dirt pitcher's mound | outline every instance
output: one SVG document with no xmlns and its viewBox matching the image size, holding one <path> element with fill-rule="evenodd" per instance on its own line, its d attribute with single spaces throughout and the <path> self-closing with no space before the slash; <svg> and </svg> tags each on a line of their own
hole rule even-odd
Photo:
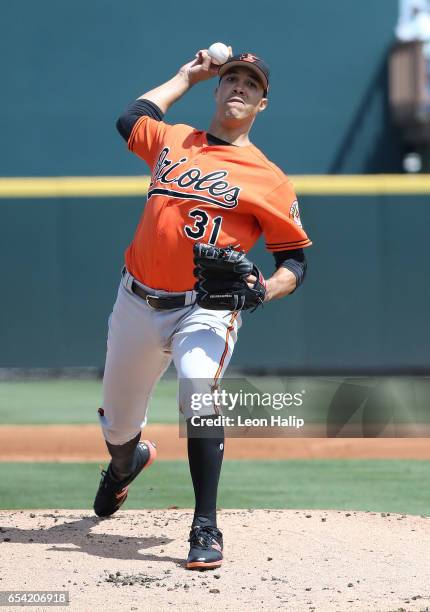
<svg viewBox="0 0 430 612">
<path fill-rule="evenodd" d="M 56 511 L 0 511 L 0 536 L 2 552 L 0 556 L 1 590 L 49 590 L 68 591 L 70 598 L 69 610 L 208 610 L 213 608 L 225 610 L 264 609 L 334 611 L 423 610 L 430 605 L 430 519 L 394 514 L 326 511 L 262 510 L 226 510 L 219 513 L 219 525 L 225 537 L 225 560 L 222 569 L 209 572 L 191 572 L 184 569 L 191 512 L 178 510 L 126 511 L 103 521 L 85 511 Z"/>
</svg>

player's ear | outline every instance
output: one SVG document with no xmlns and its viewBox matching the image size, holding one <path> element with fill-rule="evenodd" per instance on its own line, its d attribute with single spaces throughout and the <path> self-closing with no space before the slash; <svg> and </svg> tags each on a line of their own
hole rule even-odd
<svg viewBox="0 0 430 612">
<path fill-rule="evenodd" d="M 258 111 L 259 112 L 261 112 L 265 110 L 268 104 L 268 99 L 264 97 L 260 100 Z"/>
</svg>

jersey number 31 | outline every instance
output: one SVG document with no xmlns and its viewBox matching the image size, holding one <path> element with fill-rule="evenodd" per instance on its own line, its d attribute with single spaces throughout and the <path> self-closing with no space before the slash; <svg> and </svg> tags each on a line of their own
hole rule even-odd
<svg viewBox="0 0 430 612">
<path fill-rule="evenodd" d="M 188 213 L 190 217 L 194 219 L 194 226 L 185 225 L 184 229 L 186 235 L 193 240 L 198 240 L 202 238 L 211 219 L 205 211 L 197 208 L 192 210 Z M 221 216 L 217 216 L 212 220 L 210 238 L 207 240 L 208 244 L 215 245 L 221 228 L 223 218 Z"/>
</svg>

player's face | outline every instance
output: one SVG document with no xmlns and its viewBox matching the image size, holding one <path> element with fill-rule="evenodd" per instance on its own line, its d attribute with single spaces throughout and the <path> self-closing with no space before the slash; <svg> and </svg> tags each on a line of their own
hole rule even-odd
<svg viewBox="0 0 430 612">
<path fill-rule="evenodd" d="M 248 119 L 252 119 L 267 106 L 267 100 L 264 96 L 264 86 L 254 71 L 245 67 L 235 67 L 226 73 L 221 80 L 215 94 L 217 105 L 217 111 L 227 120 L 234 120 L 239 121 Z"/>
</svg>

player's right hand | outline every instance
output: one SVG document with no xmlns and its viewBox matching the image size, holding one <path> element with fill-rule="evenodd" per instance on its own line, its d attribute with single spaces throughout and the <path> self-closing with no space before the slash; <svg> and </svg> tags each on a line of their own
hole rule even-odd
<svg viewBox="0 0 430 612">
<path fill-rule="evenodd" d="M 179 73 L 187 78 L 190 86 L 198 82 L 210 79 L 218 75 L 219 66 L 211 63 L 211 58 L 206 49 L 197 51 L 194 59 L 180 68 Z"/>
</svg>

